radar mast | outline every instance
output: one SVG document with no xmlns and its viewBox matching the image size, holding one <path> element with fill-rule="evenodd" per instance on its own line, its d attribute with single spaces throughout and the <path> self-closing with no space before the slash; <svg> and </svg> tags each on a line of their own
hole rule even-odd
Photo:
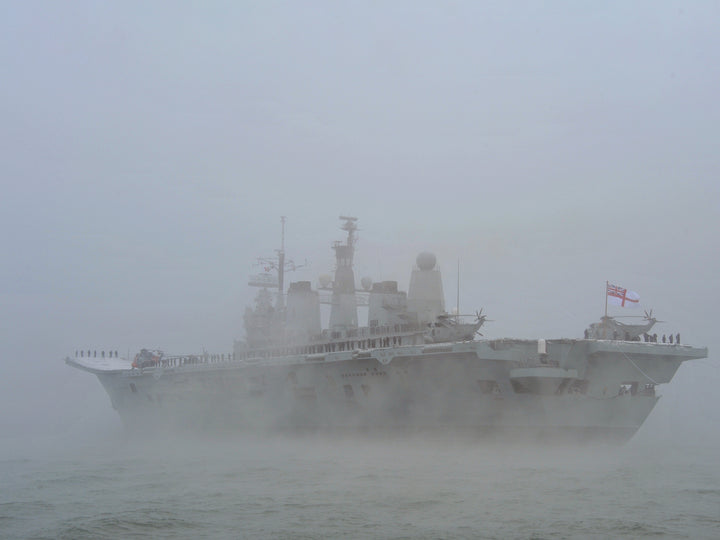
<svg viewBox="0 0 720 540">
<path fill-rule="evenodd" d="M 334 242 L 332 246 L 336 256 L 336 263 L 335 278 L 333 282 L 330 321 L 330 328 L 336 330 L 357 328 L 357 303 L 355 293 L 355 285 L 353 267 L 353 260 L 356 241 L 357 217 L 340 216 L 339 219 L 344 220 L 341 229 L 347 232 L 347 238 L 344 244 L 340 241 Z"/>
<path fill-rule="evenodd" d="M 286 260 L 284 247 L 286 216 L 281 216 L 281 244 L 280 249 L 276 249 L 277 258 L 265 257 L 258 258 L 255 266 L 260 266 L 263 270 L 261 273 L 251 276 L 248 283 L 249 286 L 260 287 L 264 289 L 271 288 L 276 288 L 277 292 L 276 309 L 281 310 L 284 308 L 284 278 L 285 272 L 290 272 L 302 267 L 304 265 L 296 265 L 293 260 Z"/>
</svg>

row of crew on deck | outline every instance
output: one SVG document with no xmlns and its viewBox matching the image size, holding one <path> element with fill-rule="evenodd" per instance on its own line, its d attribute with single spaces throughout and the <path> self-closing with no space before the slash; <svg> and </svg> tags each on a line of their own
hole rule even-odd
<svg viewBox="0 0 720 540">
<path fill-rule="evenodd" d="M 680 344 L 680 333 L 675 334 L 677 335 L 669 334 L 667 337 L 664 333 L 662 336 L 662 343 L 676 344 Z M 654 334 L 650 335 L 644 332 L 643 337 L 644 342 L 649 342 L 658 343 L 658 335 Z"/>
<path fill-rule="evenodd" d="M 253 348 L 247 350 L 242 342 L 236 342 L 238 347 L 233 355 L 233 360 L 237 359 L 242 360 L 257 358 L 267 358 L 279 356 L 297 356 L 364 349 L 369 349 L 421 343 L 421 338 L 416 335 L 405 336 L 399 335 L 390 335 L 383 337 L 379 337 L 375 339 L 336 341 L 307 345 Z"/>
<path fill-rule="evenodd" d="M 637 341 L 641 341 L 641 336 L 631 336 L 629 332 L 625 332 L 623 335 L 615 329 L 612 334 L 612 340 Z M 672 334 L 667 335 L 663 334 L 661 339 L 662 343 L 676 344 L 680 345 L 680 332 L 674 335 Z M 658 333 L 653 334 L 643 333 L 642 336 L 642 341 L 649 343 L 658 343 Z M 589 339 L 591 334 L 590 330 L 586 329 L 584 332 L 584 338 Z"/>
<path fill-rule="evenodd" d="M 205 364 L 235 361 L 235 353 L 221 354 L 188 355 L 176 356 L 166 356 L 160 351 L 150 351 L 146 349 L 142 349 L 136 356 L 132 364 L 133 368 L 174 367 L 199 364 Z"/>
<path fill-rule="evenodd" d="M 118 350 L 112 351 L 107 351 L 101 350 L 99 356 L 97 350 L 75 350 L 75 357 L 82 357 L 95 358 L 99 357 L 104 358 L 107 356 L 109 358 L 118 358 Z"/>
</svg>

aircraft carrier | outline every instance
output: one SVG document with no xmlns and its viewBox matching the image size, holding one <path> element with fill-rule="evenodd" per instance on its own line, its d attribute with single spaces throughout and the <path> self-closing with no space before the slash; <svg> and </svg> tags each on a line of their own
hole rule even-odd
<svg viewBox="0 0 720 540">
<path fill-rule="evenodd" d="M 277 429 L 422 431 L 435 429 L 497 437 L 506 436 L 546 440 L 569 439 L 584 441 L 602 439 L 627 440 L 638 430 L 657 403 L 656 386 L 669 383 L 683 361 L 707 357 L 707 349 L 678 343 L 661 343 L 649 332 L 657 321 L 649 312 L 643 324 L 626 324 L 606 314 L 578 339 L 483 339 L 479 331 L 487 319 L 481 310 L 470 316 L 446 312 L 442 280 L 433 253 L 420 253 L 411 274 L 408 291 L 399 291 L 397 281 L 375 282 L 363 277 L 357 289 L 353 266 L 357 236 L 357 218 L 340 216 L 346 238 L 331 245 L 337 261 L 334 276 L 321 276 L 315 290 L 307 280 L 291 283 L 285 292 L 285 274 L 295 266 L 285 259 L 284 236 L 276 258 L 261 260 L 263 271 L 248 282 L 259 289 L 254 307 L 247 307 L 244 317 L 246 339 L 235 342 L 231 354 L 166 355 L 160 350 L 142 349 L 134 358 L 119 358 L 117 351 L 80 350 L 65 360 L 68 365 L 96 374 L 128 430 L 273 430 Z M 330 305 L 329 327 L 321 328 L 321 303 Z M 358 324 L 358 305 L 369 313 L 365 327 Z"/>
</svg>

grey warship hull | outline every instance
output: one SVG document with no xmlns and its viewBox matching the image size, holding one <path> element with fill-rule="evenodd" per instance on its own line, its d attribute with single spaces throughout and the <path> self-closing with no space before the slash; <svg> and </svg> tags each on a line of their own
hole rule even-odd
<svg viewBox="0 0 720 540">
<path fill-rule="evenodd" d="M 643 325 L 626 325 L 607 315 L 585 331 L 585 339 L 524 340 L 518 339 L 475 340 L 487 317 L 477 310 L 471 323 L 462 319 L 468 315 L 447 314 L 440 271 L 434 255 L 425 251 L 416 258 L 407 293 L 399 290 L 396 281 L 373 282 L 368 276 L 361 279 L 362 291 L 356 288 L 353 266 L 358 218 L 342 216 L 346 240 L 331 244 L 336 256 L 335 277 L 321 276 L 318 291 L 307 280 L 291 283 L 285 295 L 284 272 L 296 266 L 284 256 L 284 230 L 277 259 L 260 259 L 265 272 L 250 279 L 248 285 L 260 287 L 254 309 L 248 306 L 244 316 L 246 340 L 235 341 L 232 355 L 165 356 L 161 351 L 142 349 L 133 362 L 119 360 L 116 352 L 108 358 L 82 351 L 66 363 L 97 375 L 125 424 L 132 430 L 197 429 L 336 429 L 444 430 L 475 433 L 505 433 L 523 437 L 630 438 L 642 424 L 657 402 L 656 385 L 669 382 L 683 361 L 707 357 L 707 349 L 679 345 L 679 333 L 674 344 L 651 342 L 649 333 L 656 321 L 649 312 Z M 330 304 L 329 328 L 321 328 L 321 303 Z M 359 326 L 357 305 L 367 306 L 367 326 Z M 627 290 L 606 284 L 609 294 Z M 332 292 L 322 301 L 320 291 Z"/>
<path fill-rule="evenodd" d="M 604 340 L 527 340 L 507 339 L 444 344 L 392 347 L 273 358 L 250 358 L 239 361 L 201 361 L 197 363 L 136 369 L 99 369 L 88 362 L 67 358 L 69 364 L 96 374 L 126 426 L 135 432 L 174 429 L 226 430 L 231 429 L 394 430 L 449 430 L 459 433 L 503 435 L 514 437 L 588 440 L 601 439 L 626 440 L 637 431 L 658 401 L 654 385 L 669 382 L 683 361 L 707 356 L 707 350 L 686 346 Z"/>
</svg>

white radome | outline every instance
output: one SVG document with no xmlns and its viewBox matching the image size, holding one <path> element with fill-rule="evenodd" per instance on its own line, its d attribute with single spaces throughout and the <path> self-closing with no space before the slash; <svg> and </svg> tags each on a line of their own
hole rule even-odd
<svg viewBox="0 0 720 540">
<path fill-rule="evenodd" d="M 436 263 L 436 257 L 433 253 L 427 252 L 422 252 L 417 256 L 416 261 L 417 266 L 421 270 L 431 270 L 435 267 Z"/>
</svg>

